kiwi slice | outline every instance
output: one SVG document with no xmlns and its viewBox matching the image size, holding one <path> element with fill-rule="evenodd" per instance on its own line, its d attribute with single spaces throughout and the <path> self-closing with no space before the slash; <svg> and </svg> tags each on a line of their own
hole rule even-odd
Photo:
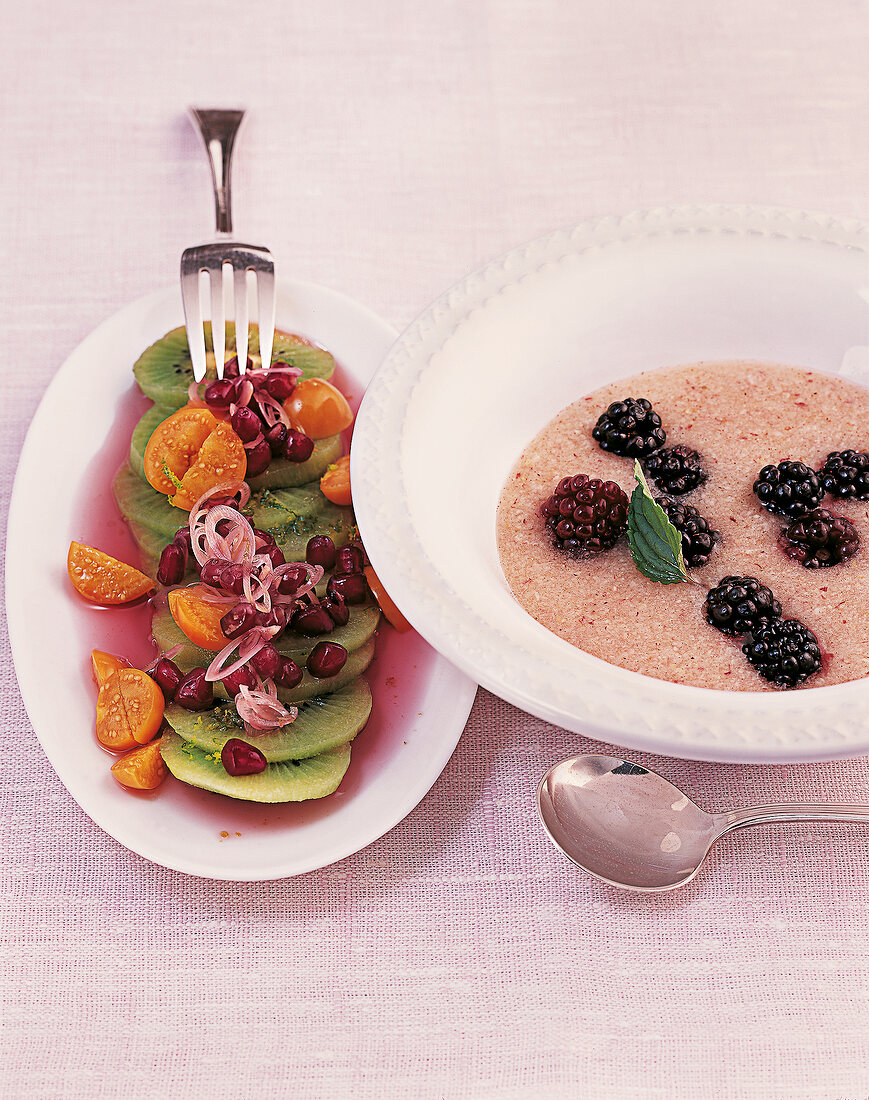
<svg viewBox="0 0 869 1100">
<path fill-rule="evenodd" d="M 169 770 L 176 778 L 193 786 L 238 799 L 263 803 L 284 803 L 326 797 L 337 789 L 350 763 L 350 744 L 346 743 L 321 754 L 298 760 L 288 760 L 269 764 L 263 772 L 246 776 L 230 776 L 221 763 L 219 753 L 206 753 L 171 729 L 167 728 L 160 741 L 161 755 Z"/>
<path fill-rule="evenodd" d="M 210 711 L 192 712 L 172 704 L 166 708 L 165 719 L 183 739 L 207 754 L 219 754 L 228 739 L 238 737 L 260 750 L 269 763 L 309 758 L 351 741 L 364 727 L 370 715 L 372 704 L 371 692 L 365 677 L 360 677 L 340 691 L 308 700 L 301 704 L 296 719 L 289 725 L 263 733 L 246 733 L 234 705 L 230 703 L 219 703 Z"/>
<path fill-rule="evenodd" d="M 266 489 L 254 492 L 246 509 L 255 528 L 270 532 L 283 552 L 287 561 L 304 561 L 307 542 L 315 535 L 329 535 L 337 547 L 344 546 L 355 533 L 355 519 L 351 508 L 338 506 L 329 502 L 320 490 L 318 481 L 306 485 L 277 489 Z"/>
<path fill-rule="evenodd" d="M 181 327 L 172 330 L 145 350 L 134 365 L 133 371 L 141 390 L 157 404 L 179 408 L 187 402 L 189 388 L 193 375 L 185 328 Z M 277 331 L 274 336 L 272 361 L 280 360 L 300 369 L 304 377 L 330 378 L 334 370 L 334 359 L 330 353 L 305 341 L 299 336 Z M 249 339 L 249 353 L 252 358 L 259 353 L 258 328 L 251 325 Z M 226 347 L 235 347 L 235 331 L 233 323 L 226 323 Z M 210 323 L 204 325 L 207 351 L 213 350 Z M 206 377 L 215 378 L 217 373 L 210 365 Z"/>
<path fill-rule="evenodd" d="M 285 704 L 297 704 L 320 695 L 330 694 L 347 686 L 367 669 L 374 656 L 375 638 L 371 637 L 368 642 L 348 654 L 347 662 L 338 674 L 330 678 L 320 679 L 313 676 L 304 668 L 303 678 L 297 686 L 291 689 L 278 686 L 278 698 Z M 215 699 L 225 699 L 229 696 L 221 682 L 213 684 Z M 182 664 L 178 664 L 182 671 L 190 671 Z M 177 665 L 182 653 L 173 658 Z"/>
<path fill-rule="evenodd" d="M 272 458 L 269 466 L 264 473 L 252 478 L 245 478 L 253 493 L 263 489 L 296 487 L 319 480 L 330 465 L 337 461 L 345 453 L 340 434 L 315 440 L 312 454 L 305 462 L 297 463 L 283 457 Z"/>
<path fill-rule="evenodd" d="M 343 454 L 343 445 L 339 434 L 315 440 L 313 454 L 305 462 L 297 463 L 285 458 L 272 458 L 268 469 L 257 477 L 246 479 L 253 492 L 267 488 L 296 487 L 319 480 L 329 466 Z M 131 467 L 141 478 L 145 479 L 143 463 L 144 450 L 155 428 L 177 410 L 169 406 L 154 405 L 140 419 L 132 433 L 129 462 Z"/>
<path fill-rule="evenodd" d="M 253 494 L 246 510 L 254 527 L 272 533 L 288 561 L 303 561 L 308 540 L 315 534 L 328 534 L 338 547 L 345 545 L 355 530 L 352 508 L 334 505 L 323 496 L 316 481 L 302 486 L 279 489 L 265 489 Z M 172 506 L 167 499 L 136 474 L 129 463 L 125 463 L 116 476 L 113 485 L 115 499 L 146 559 L 157 555 L 189 517 L 186 511 Z M 163 539 L 157 550 L 158 539 Z"/>
<path fill-rule="evenodd" d="M 160 405 L 153 405 L 140 419 L 132 432 L 129 461 L 131 467 L 141 478 L 145 479 L 143 461 L 144 451 L 148 441 L 156 427 L 176 411 L 175 407 Z"/>
<path fill-rule="evenodd" d="M 345 625 L 336 627 L 332 633 L 319 637 L 303 637 L 289 630 L 278 638 L 275 644 L 280 653 L 303 665 L 310 651 L 319 640 L 327 640 L 339 643 L 350 652 L 359 648 L 373 636 L 380 618 L 380 612 L 376 605 L 350 607 L 350 619 Z M 174 659 L 177 664 L 186 671 L 196 667 L 207 667 L 215 654 L 191 643 L 175 622 L 168 607 L 159 607 L 154 611 L 151 628 L 154 640 L 159 650 L 165 652 L 177 645 L 183 646 Z"/>
</svg>

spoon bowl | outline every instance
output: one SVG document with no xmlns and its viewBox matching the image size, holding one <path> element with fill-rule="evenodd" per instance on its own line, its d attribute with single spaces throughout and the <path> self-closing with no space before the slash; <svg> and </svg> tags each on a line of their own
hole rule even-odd
<svg viewBox="0 0 869 1100">
<path fill-rule="evenodd" d="M 715 841 L 728 831 L 757 824 L 800 821 L 843 821 L 869 825 L 869 806 L 857 804 L 782 804 L 761 806 L 709 814 L 663 777 L 637 764 L 605 755 L 581 755 L 562 760 L 547 771 L 537 789 L 537 804 L 544 826 L 558 849 L 583 870 L 612 886 L 642 892 L 661 892 L 682 886 L 696 875 Z"/>
<path fill-rule="evenodd" d="M 555 765 L 545 775 L 538 788 L 538 807 L 545 826 L 556 846 L 583 870 L 612 885 L 640 891 L 663 891 L 685 884 L 696 874 L 720 832 L 713 817 L 702 810 L 666 779 L 636 764 L 606 755 L 574 756 Z"/>
</svg>

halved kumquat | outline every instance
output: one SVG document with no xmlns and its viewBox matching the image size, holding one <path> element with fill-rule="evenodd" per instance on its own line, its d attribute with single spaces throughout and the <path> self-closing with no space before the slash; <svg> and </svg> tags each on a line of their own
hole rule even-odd
<svg viewBox="0 0 869 1100">
<path fill-rule="evenodd" d="M 335 505 L 348 506 L 352 503 L 350 475 L 350 455 L 345 455 L 327 468 L 320 481 L 320 488 L 326 498 Z"/>
<path fill-rule="evenodd" d="M 106 652 L 94 649 L 91 654 L 93 678 L 99 688 L 112 673 L 122 668 L 131 668 L 130 662 L 123 658 Z"/>
<path fill-rule="evenodd" d="M 165 705 L 162 692 L 154 680 L 142 670 L 131 668 L 120 668 L 109 675 L 99 689 L 97 701 L 96 730 L 98 739 L 105 747 L 115 751 L 124 751 L 149 742 L 155 737 L 162 723 Z"/>
<path fill-rule="evenodd" d="M 175 622 L 189 640 L 204 649 L 216 652 L 224 648 L 230 640 L 223 634 L 219 622 L 228 609 L 228 605 L 210 603 L 202 598 L 205 590 L 203 586 L 195 585 L 191 587 L 172 589 L 168 595 L 169 608 Z"/>
<path fill-rule="evenodd" d="M 174 506 L 188 510 L 204 492 L 223 481 L 243 479 L 247 468 L 246 454 L 241 440 L 227 423 L 219 420 L 208 409 L 187 406 L 178 410 L 157 426 L 146 445 L 143 458 L 144 472 L 149 483 L 160 492 L 166 494 Z"/>
<path fill-rule="evenodd" d="M 139 570 L 91 546 L 72 541 L 69 548 L 67 566 L 70 579 L 74 587 L 83 597 L 91 602 L 103 605 L 118 605 L 128 603 L 145 595 L 155 587 L 154 581 Z"/>
<path fill-rule="evenodd" d="M 353 413 L 344 395 L 328 381 L 316 378 L 300 379 L 291 395 L 284 403 L 284 408 L 293 426 L 315 440 L 334 435 L 348 428 L 353 423 Z"/>
<path fill-rule="evenodd" d="M 159 786 L 166 778 L 168 771 L 160 752 L 160 739 L 156 739 L 127 753 L 111 766 L 111 771 L 116 780 L 126 788 L 145 790 L 152 790 Z"/>
<path fill-rule="evenodd" d="M 405 632 L 412 629 L 411 625 L 399 610 L 386 591 L 382 583 L 373 569 L 370 565 L 365 567 L 364 572 L 368 585 L 384 616 L 391 625 L 399 632 Z"/>
</svg>

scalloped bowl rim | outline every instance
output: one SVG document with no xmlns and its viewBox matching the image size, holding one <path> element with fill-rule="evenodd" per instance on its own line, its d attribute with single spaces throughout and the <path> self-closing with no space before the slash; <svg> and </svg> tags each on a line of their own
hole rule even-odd
<svg viewBox="0 0 869 1100">
<path fill-rule="evenodd" d="M 660 208 L 576 224 L 514 249 L 460 280 L 417 317 L 394 344 L 369 386 L 355 428 L 351 473 L 358 521 L 372 562 L 404 614 L 431 644 L 488 690 L 534 715 L 566 729 L 644 751 L 718 761 L 779 763 L 853 756 L 869 750 L 869 720 L 853 721 L 854 707 L 869 714 L 869 678 L 797 692 L 731 692 L 673 683 L 626 670 L 577 649 L 542 627 L 516 604 L 515 635 L 507 636 L 485 618 L 485 610 L 468 604 L 438 569 L 414 526 L 403 462 L 394 462 L 397 432 L 405 446 L 407 408 L 429 363 L 467 319 L 487 310 L 503 292 L 566 258 L 599 253 L 610 245 L 644 239 L 707 235 L 831 245 L 844 253 L 869 253 L 869 232 L 863 223 L 800 211 L 750 206 L 701 205 Z M 545 652 L 547 670 L 535 666 L 532 677 L 517 675 L 528 655 L 528 644 Z M 613 696 L 628 704 L 629 722 L 601 697 Z M 576 677 L 571 691 L 558 686 L 558 677 Z"/>
</svg>

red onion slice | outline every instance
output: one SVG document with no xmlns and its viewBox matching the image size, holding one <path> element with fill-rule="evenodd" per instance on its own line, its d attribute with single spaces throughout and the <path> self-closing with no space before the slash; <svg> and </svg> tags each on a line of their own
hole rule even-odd
<svg viewBox="0 0 869 1100">
<path fill-rule="evenodd" d="M 269 691 L 251 689 L 243 685 L 236 697 L 236 708 L 245 725 L 246 730 L 258 732 L 277 729 L 294 721 L 298 714 L 298 708 L 294 707 L 287 708 Z M 271 681 L 265 682 L 274 687 Z"/>
<path fill-rule="evenodd" d="M 164 652 L 158 654 L 150 664 L 143 670 L 150 675 L 154 670 L 161 659 L 165 658 L 170 660 L 184 648 L 184 643 L 178 643 Z"/>
<path fill-rule="evenodd" d="M 206 670 L 205 680 L 209 682 L 216 682 L 236 671 L 254 655 L 270 640 L 274 633 L 274 628 L 253 627 L 248 632 L 233 640 L 216 654 Z M 238 654 L 232 662 L 226 663 L 237 648 Z"/>
<path fill-rule="evenodd" d="M 269 394 L 265 392 L 261 392 L 258 396 L 258 400 L 264 418 L 270 427 L 279 422 L 283 423 L 288 429 L 292 426 L 289 418 L 282 404 Z"/>
<path fill-rule="evenodd" d="M 193 380 L 188 387 L 188 404 L 196 407 L 209 408 L 201 392 L 201 388 L 207 384 L 205 381 L 197 382 Z"/>
</svg>

